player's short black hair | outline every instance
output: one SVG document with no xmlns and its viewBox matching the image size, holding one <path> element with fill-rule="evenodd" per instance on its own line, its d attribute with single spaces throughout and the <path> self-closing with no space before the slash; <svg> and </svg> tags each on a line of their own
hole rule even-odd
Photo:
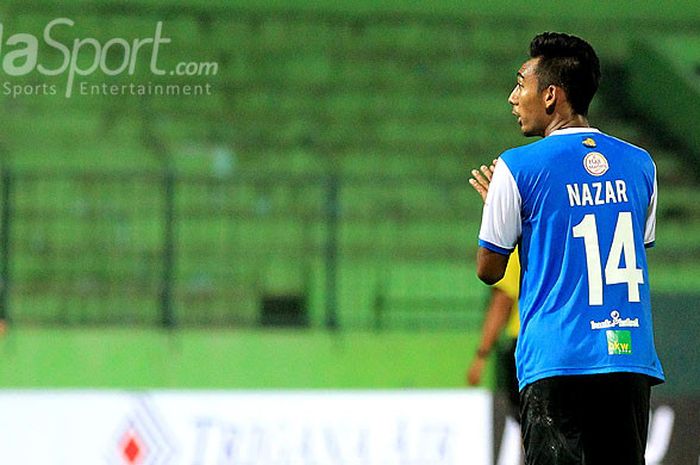
<svg viewBox="0 0 700 465">
<path fill-rule="evenodd" d="M 590 103 L 598 88 L 601 74 L 599 60 L 594 50 L 590 44 L 581 38 L 563 33 L 545 32 L 534 37 L 530 44 L 530 57 L 535 58 L 540 58 L 536 71 L 540 91 L 550 85 L 557 85 L 564 89 L 574 112 L 581 115 L 587 115 Z"/>
</svg>

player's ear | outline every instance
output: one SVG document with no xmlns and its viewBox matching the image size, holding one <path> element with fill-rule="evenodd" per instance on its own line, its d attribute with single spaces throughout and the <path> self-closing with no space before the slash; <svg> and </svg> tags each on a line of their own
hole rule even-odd
<svg viewBox="0 0 700 465">
<path fill-rule="evenodd" d="M 546 112 L 549 116 L 553 113 L 560 93 L 562 89 L 558 87 L 550 84 L 547 88 L 543 90 L 543 98 Z"/>
</svg>

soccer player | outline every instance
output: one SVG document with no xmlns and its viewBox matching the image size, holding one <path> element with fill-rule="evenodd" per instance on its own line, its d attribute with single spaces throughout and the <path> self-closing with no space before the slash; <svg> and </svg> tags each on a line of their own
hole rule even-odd
<svg viewBox="0 0 700 465">
<path fill-rule="evenodd" d="M 517 84 L 508 98 L 523 135 L 544 137 L 534 143 L 505 151 L 495 166 L 482 215 L 477 258 L 477 275 L 489 285 L 502 278 L 510 254 L 518 244 L 522 271 L 519 304 L 521 326 L 516 353 L 518 379 L 521 392 L 521 425 L 527 465 L 604 464 L 629 465 L 644 464 L 651 386 L 663 382 L 664 376 L 654 345 L 646 251 L 655 242 L 656 168 L 647 151 L 588 126 L 587 112 L 600 80 L 599 60 L 593 48 L 581 38 L 561 33 L 542 33 L 530 43 L 530 57 L 517 71 Z"/>
<path fill-rule="evenodd" d="M 519 261 L 516 253 L 512 254 L 503 278 L 492 286 L 490 299 L 482 327 L 481 340 L 478 348 L 467 371 L 467 381 L 469 385 L 475 386 L 481 383 L 487 359 L 499 341 L 501 334 L 505 332 L 507 340 L 499 357 L 499 369 L 508 381 L 514 381 L 514 390 L 508 389 L 509 398 L 515 407 L 519 404 L 517 379 L 515 377 L 514 353 L 519 327 L 517 304 L 520 273 Z M 512 386 L 502 386 L 508 388 Z"/>
<path fill-rule="evenodd" d="M 519 329 L 518 298 L 520 275 L 520 266 L 517 251 L 510 255 L 503 278 L 492 286 L 491 295 L 482 327 L 480 343 L 467 371 L 466 381 L 469 385 L 475 386 L 481 383 L 487 359 L 497 345 L 503 332 L 506 336 L 506 340 L 502 347 L 498 347 L 497 357 L 500 386 L 507 394 L 514 419 L 519 419 L 519 396 L 518 385 L 515 369 L 514 353 Z M 494 168 L 493 163 L 490 167 L 484 165 L 478 170 L 472 170 L 472 177 L 468 180 L 472 186 L 481 197 L 485 201 Z"/>
<path fill-rule="evenodd" d="M 518 312 L 518 300 L 520 276 L 520 264 L 516 249 L 510 256 L 503 278 L 491 287 L 491 295 L 482 327 L 480 344 L 468 368 L 466 378 L 467 384 L 475 386 L 481 383 L 488 358 L 496 347 L 496 389 L 506 394 L 507 402 L 506 416 L 499 455 L 496 463 L 500 465 L 521 463 L 521 445 L 519 419 L 519 411 L 520 405 L 518 383 L 515 365 L 515 351 L 520 324 Z M 482 165 L 479 170 L 475 169 L 471 171 L 472 177 L 468 181 L 485 202 L 496 160 L 490 166 Z M 502 333 L 506 336 L 501 338 Z"/>
</svg>

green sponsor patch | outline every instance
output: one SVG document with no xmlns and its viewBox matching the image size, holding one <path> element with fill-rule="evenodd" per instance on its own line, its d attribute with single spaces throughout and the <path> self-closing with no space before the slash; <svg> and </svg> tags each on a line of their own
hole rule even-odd
<svg viewBox="0 0 700 465">
<path fill-rule="evenodd" d="M 606 330 L 608 350 L 609 355 L 632 354 L 631 339 L 631 333 L 627 330 Z"/>
</svg>

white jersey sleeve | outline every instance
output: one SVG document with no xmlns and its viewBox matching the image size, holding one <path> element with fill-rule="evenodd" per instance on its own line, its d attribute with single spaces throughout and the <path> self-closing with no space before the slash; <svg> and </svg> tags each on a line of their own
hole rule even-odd
<svg viewBox="0 0 700 465">
<path fill-rule="evenodd" d="M 508 254 L 514 249 L 520 237 L 522 228 L 521 215 L 521 196 L 515 180 L 509 168 L 504 161 L 499 159 L 493 174 L 483 209 L 481 226 L 479 236 L 479 245 L 499 253 Z"/>
<path fill-rule="evenodd" d="M 656 218 L 657 200 L 657 181 L 656 168 L 654 174 L 654 181 L 653 190 L 647 212 L 644 240 L 645 246 L 652 246 L 655 241 Z"/>
</svg>

